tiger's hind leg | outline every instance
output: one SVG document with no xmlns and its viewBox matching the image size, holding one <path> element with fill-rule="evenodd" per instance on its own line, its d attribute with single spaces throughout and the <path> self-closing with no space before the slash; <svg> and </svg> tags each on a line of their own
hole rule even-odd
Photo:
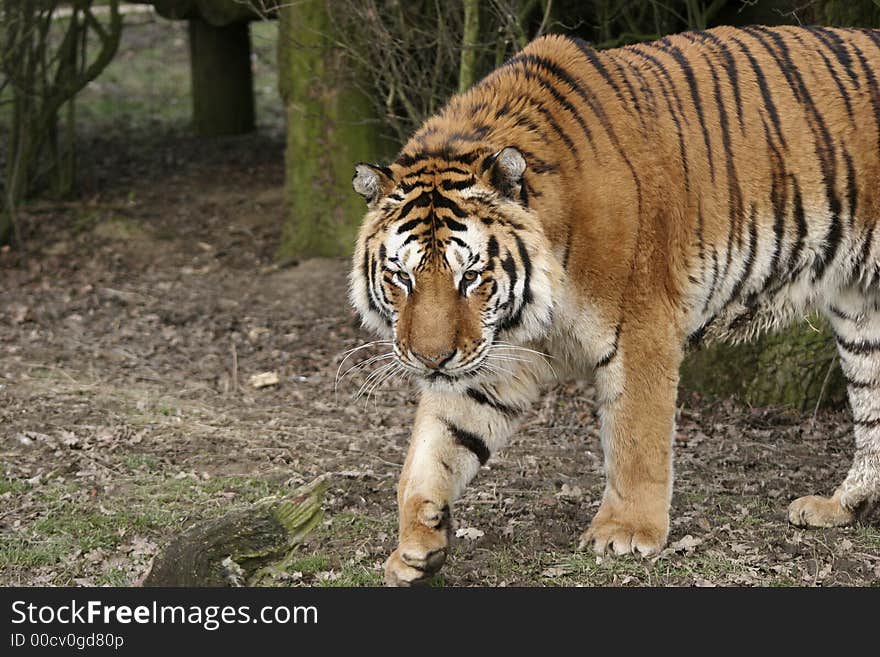
<svg viewBox="0 0 880 657">
<path fill-rule="evenodd" d="M 789 521 L 799 526 L 828 527 L 852 523 L 859 514 L 870 509 L 880 498 L 880 293 L 852 288 L 844 292 L 829 306 L 826 313 L 835 331 L 843 371 L 848 383 L 848 397 L 853 415 L 855 438 L 855 454 L 853 463 L 845 479 L 830 498 L 818 496 L 808 496 L 797 499 L 789 506 Z"/>
</svg>

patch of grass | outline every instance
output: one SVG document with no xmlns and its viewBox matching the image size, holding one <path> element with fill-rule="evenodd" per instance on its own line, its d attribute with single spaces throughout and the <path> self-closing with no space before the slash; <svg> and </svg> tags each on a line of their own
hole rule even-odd
<svg viewBox="0 0 880 657">
<path fill-rule="evenodd" d="M 158 466 L 155 457 L 131 453 L 122 462 L 139 475 L 126 482 L 122 493 L 93 499 L 84 494 L 80 486 L 68 483 L 46 484 L 32 493 L 44 511 L 24 532 L 0 536 L 0 562 L 9 569 L 49 567 L 57 569 L 68 582 L 83 573 L 71 571 L 72 555 L 99 549 L 111 554 L 133 536 L 147 536 L 164 543 L 162 537 L 205 518 L 220 515 L 229 509 L 228 499 L 224 496 L 222 504 L 216 503 L 220 493 L 235 492 L 234 505 L 249 504 L 276 491 L 271 483 L 264 480 L 246 477 L 219 477 L 203 481 L 196 481 L 190 477 L 175 479 L 151 472 Z M 129 585 L 129 576 L 122 570 L 112 567 L 98 575 L 97 584 Z M 0 477 L 0 490 L 24 491 L 27 486 Z M 326 570 L 326 556 L 324 562 L 314 561 L 312 567 Z"/>
<path fill-rule="evenodd" d="M 382 586 L 383 582 L 383 577 L 381 572 L 367 568 L 366 566 L 353 564 L 343 566 L 337 579 L 331 580 L 314 582 L 316 586 L 327 587 L 349 587 L 372 586 Z"/>
<path fill-rule="evenodd" d="M 307 555 L 291 560 L 287 568 L 288 572 L 301 572 L 305 575 L 309 575 L 328 570 L 331 562 L 328 555 L 320 553 L 316 553 Z"/>
<path fill-rule="evenodd" d="M 0 495 L 10 492 L 17 493 L 27 489 L 27 485 L 22 482 L 9 479 L 4 475 L 0 475 Z"/>
<path fill-rule="evenodd" d="M 880 527 L 869 525 L 857 525 L 855 531 L 858 541 L 863 543 L 868 549 L 880 550 Z"/>
<path fill-rule="evenodd" d="M 105 586 L 126 587 L 132 585 L 127 574 L 117 567 L 112 567 L 96 578 L 95 584 L 98 586 Z"/>
<path fill-rule="evenodd" d="M 742 565 L 715 552 L 697 552 L 686 555 L 669 555 L 654 561 L 627 556 L 597 559 L 595 555 L 589 553 L 549 554 L 542 559 L 545 569 L 553 569 L 541 578 L 549 585 L 571 586 L 575 585 L 598 586 L 617 585 L 631 583 L 651 586 L 669 584 L 691 585 L 698 579 L 720 578 L 742 571 Z"/>
<path fill-rule="evenodd" d="M 147 472 L 156 472 L 159 468 L 158 460 L 154 456 L 147 454 L 127 454 L 122 457 L 122 463 L 124 467 L 130 470 L 135 471 L 143 470 Z"/>
</svg>

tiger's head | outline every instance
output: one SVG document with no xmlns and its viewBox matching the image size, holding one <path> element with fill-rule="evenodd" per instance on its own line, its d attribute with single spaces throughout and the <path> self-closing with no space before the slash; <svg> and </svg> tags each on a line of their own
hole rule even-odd
<svg viewBox="0 0 880 657">
<path fill-rule="evenodd" d="M 367 200 L 368 209 L 357 240 L 351 276 L 351 300 L 365 324 L 393 342 L 394 355 L 403 369 L 430 382 L 450 383 L 506 369 L 491 365 L 490 353 L 501 342 L 520 344 L 544 336 L 551 320 L 556 263 L 535 212 L 529 209 L 525 158 L 516 148 L 508 147 L 463 162 L 461 157 L 404 156 L 389 167 L 357 164 L 352 187 Z"/>
</svg>

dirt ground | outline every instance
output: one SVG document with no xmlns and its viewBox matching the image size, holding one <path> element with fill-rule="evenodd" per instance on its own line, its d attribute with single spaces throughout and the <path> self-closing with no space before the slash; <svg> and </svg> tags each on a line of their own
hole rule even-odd
<svg viewBox="0 0 880 657">
<path fill-rule="evenodd" d="M 395 545 L 395 491 L 416 397 L 409 383 L 391 380 L 366 401 L 353 399 L 367 375 L 355 372 L 333 390 L 343 352 L 370 339 L 346 303 L 346 261 L 312 260 L 280 267 L 272 260 L 280 234 L 283 141 L 277 129 L 246 137 L 199 141 L 177 126 L 149 126 L 85 136 L 81 162 L 88 194 L 74 203 L 39 202 L 24 216 L 28 253 L 0 252 L 0 585 L 132 585 L 155 553 L 180 528 L 330 473 L 324 523 L 311 535 L 282 585 L 379 585 L 383 560 Z M 586 383 L 563 383 L 549 390 L 506 451 L 490 462 L 454 509 L 459 537 L 438 583 L 449 585 L 876 585 L 880 582 L 880 525 L 877 514 L 855 528 L 803 531 L 786 524 L 786 506 L 797 495 L 832 491 L 845 473 L 851 456 L 852 422 L 844 413 L 796 414 L 686 396 L 679 407 L 675 486 L 670 546 L 655 559 L 603 558 L 574 552 L 577 538 L 597 508 L 603 482 L 592 389 Z M 279 385 L 255 390 L 248 384 L 252 374 L 278 372 Z"/>
</svg>

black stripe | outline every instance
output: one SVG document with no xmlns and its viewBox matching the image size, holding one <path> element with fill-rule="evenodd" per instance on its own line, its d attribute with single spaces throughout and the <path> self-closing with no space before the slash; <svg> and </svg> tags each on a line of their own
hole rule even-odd
<svg viewBox="0 0 880 657">
<path fill-rule="evenodd" d="M 816 142 L 815 151 L 821 167 L 831 219 L 831 225 L 824 241 L 823 253 L 813 262 L 813 275 L 815 281 L 821 278 L 834 258 L 840 243 L 841 230 L 839 217 L 841 205 L 835 189 L 837 162 L 835 152 L 835 146 L 824 119 L 813 101 L 798 67 L 793 62 L 787 45 L 778 31 L 761 26 L 742 28 L 757 40 L 773 58 L 786 78 L 796 98 L 805 106 L 810 127 Z M 770 45 L 769 41 L 773 42 L 775 48 Z"/>
<path fill-rule="evenodd" d="M 423 222 L 423 218 L 418 218 L 405 222 L 399 226 L 396 232 L 397 234 L 401 234 L 409 231 L 413 229 L 419 225 Z"/>
<path fill-rule="evenodd" d="M 387 311 L 382 307 L 377 293 L 375 287 L 377 264 L 376 260 L 370 257 L 368 252 L 366 258 L 369 265 L 369 272 L 367 277 L 368 295 L 368 300 L 370 307 L 384 319 L 390 323 L 390 317 Z"/>
<path fill-rule="evenodd" d="M 505 415 L 514 416 L 519 414 L 520 410 L 514 407 L 505 404 L 493 397 L 491 397 L 481 390 L 474 388 L 468 388 L 465 393 L 473 400 L 479 404 L 488 406 Z"/>
<path fill-rule="evenodd" d="M 579 150 L 574 142 L 565 130 L 561 128 L 552 113 L 538 100 L 529 97 L 525 99 L 529 103 L 529 107 L 533 107 L 544 119 L 557 136 L 563 141 L 568 149 L 578 158 L 580 158 Z"/>
<path fill-rule="evenodd" d="M 525 53 L 521 53 L 509 61 L 507 65 L 526 62 L 540 69 L 545 70 L 565 83 L 583 100 L 599 120 L 609 139 L 628 168 L 633 179 L 636 189 L 638 216 L 641 216 L 642 201 L 642 187 L 640 178 L 628 155 L 622 146 L 612 125 L 599 99 L 589 90 L 585 88 L 563 67 L 543 57 Z M 524 63 L 521 69 L 527 76 L 528 70 Z M 577 113 L 576 117 L 579 123 L 583 123 L 583 119 Z"/>
<path fill-rule="evenodd" d="M 467 165 L 472 163 L 485 152 L 482 148 L 474 151 L 460 153 L 451 150 L 448 145 L 439 150 L 424 150 L 414 153 L 409 154 L 403 153 L 398 156 L 396 163 L 404 168 L 412 165 L 425 159 L 434 158 Z"/>
<path fill-rule="evenodd" d="M 652 90 L 640 68 L 621 55 L 627 51 L 607 52 L 606 54 L 616 61 L 619 57 L 639 83 L 639 91 L 632 90 L 634 103 L 638 104 L 639 93 L 644 94 L 645 99 L 649 105 L 651 116 L 657 117 L 657 108 L 656 99 Z"/>
<path fill-rule="evenodd" d="M 713 265 L 712 272 L 712 276 L 708 294 L 704 305 L 703 312 L 707 311 L 714 295 L 718 279 L 718 272 L 719 274 L 717 251 L 714 245 L 711 248 Z"/>
<path fill-rule="evenodd" d="M 665 38 L 648 45 L 668 54 L 675 60 L 685 77 L 697 115 L 706 149 L 710 172 L 710 179 L 714 184 L 715 176 L 714 160 L 711 140 L 705 118 L 697 80 L 689 61 L 682 51 Z"/>
<path fill-rule="evenodd" d="M 738 238 L 738 244 L 742 248 L 742 226 L 745 217 L 743 197 L 736 170 L 729 129 L 727 114 L 719 80 L 714 66 L 708 58 L 706 58 L 714 83 L 714 95 L 719 114 L 719 120 L 722 133 L 722 140 L 724 151 L 729 203 L 729 220 L 739 227 Z"/>
<path fill-rule="evenodd" d="M 602 368 L 608 365 L 614 358 L 617 355 L 619 346 L 619 340 L 622 328 L 622 323 L 619 323 L 615 329 L 614 340 L 610 351 L 597 362 L 595 366 L 596 369 Z"/>
<path fill-rule="evenodd" d="M 801 251 L 804 246 L 808 231 L 800 186 L 796 178 L 792 173 L 791 178 L 793 189 L 793 215 L 797 228 L 797 240 L 791 252 L 788 262 L 789 273 L 793 276 L 798 270 L 794 269 Z"/>
<path fill-rule="evenodd" d="M 490 264 L 499 254 L 499 247 L 498 242 L 495 236 L 491 235 L 488 241 L 487 248 L 487 259 Z"/>
<path fill-rule="evenodd" d="M 593 67 L 614 91 L 621 104 L 625 107 L 627 104 L 617 83 L 602 62 L 596 50 L 589 46 L 586 42 L 579 38 L 571 38 Z"/>
<path fill-rule="evenodd" d="M 421 208 L 430 206 L 432 199 L 432 195 L 430 191 L 426 190 L 409 201 L 400 209 L 400 217 L 405 217 L 415 208 Z"/>
<path fill-rule="evenodd" d="M 595 149 L 592 132 L 578 110 L 571 103 L 562 92 L 553 85 L 550 80 L 536 72 L 528 68 L 524 62 L 518 62 L 515 57 L 509 64 L 521 63 L 519 70 L 525 79 L 529 81 L 534 80 L 545 90 L 550 94 L 560 107 L 561 107 L 577 122 L 590 146 Z M 543 105 L 539 100 L 529 97 L 536 107 L 543 107 Z M 549 114 L 542 113 L 546 118 Z M 577 150 L 572 151 L 577 155 Z"/>
<path fill-rule="evenodd" d="M 443 195 L 435 188 L 432 192 L 432 196 L 431 200 L 433 205 L 434 210 L 441 208 L 449 210 L 458 218 L 465 218 L 469 216 L 469 214 L 450 198 Z"/>
<path fill-rule="evenodd" d="M 471 177 L 467 179 L 455 181 L 447 179 L 443 180 L 440 185 L 443 190 L 456 190 L 460 191 L 472 187 L 475 183 L 474 177 Z"/>
<path fill-rule="evenodd" d="M 847 184 L 847 195 L 849 219 L 850 229 L 854 226 L 858 200 L 858 194 L 856 178 L 856 173 L 854 167 L 852 158 L 849 152 L 843 148 L 843 154 L 846 166 Z"/>
<path fill-rule="evenodd" d="M 628 94 L 631 99 L 635 113 L 643 127 L 645 127 L 645 114 L 642 110 L 640 101 L 635 89 L 629 79 L 625 70 L 616 57 L 610 52 L 606 52 L 605 55 L 614 65 L 617 72 L 623 81 L 627 89 Z M 625 105 L 622 98 L 621 102 Z M 627 61 L 627 65 L 631 66 Z"/>
<path fill-rule="evenodd" d="M 756 206 L 752 203 L 750 220 L 748 250 L 746 256 L 746 260 L 741 274 L 732 288 L 728 303 L 730 303 L 736 300 L 751 275 L 754 264 L 757 244 L 757 221 L 756 223 L 757 211 Z"/>
<path fill-rule="evenodd" d="M 839 309 L 834 305 L 829 306 L 829 311 L 834 315 L 840 319 L 847 321 L 853 322 L 857 322 L 859 318 L 850 315 Z"/>
<path fill-rule="evenodd" d="M 669 75 L 662 63 L 651 55 L 634 48 L 628 51 L 654 65 L 649 69 L 659 85 L 663 98 L 666 103 L 669 114 L 675 126 L 679 147 L 679 152 L 683 170 L 686 194 L 690 194 L 690 183 L 689 166 L 681 118 L 687 123 L 687 118 L 683 111 L 683 107 Z M 672 98 L 676 101 L 679 112 L 678 114 L 673 106 L 669 91 L 662 77 L 661 73 L 668 79 L 672 92 Z"/>
<path fill-rule="evenodd" d="M 880 426 L 880 418 L 870 418 L 872 419 L 860 420 L 854 420 L 854 425 L 865 428 L 875 428 Z"/>
<path fill-rule="evenodd" d="M 470 253 L 470 247 L 466 242 L 455 236 L 448 236 L 449 241 L 457 244 L 463 248 L 467 249 Z"/>
<path fill-rule="evenodd" d="M 444 218 L 443 221 L 445 225 L 449 230 L 458 232 L 462 232 L 467 231 L 467 226 L 450 218 Z"/>
<path fill-rule="evenodd" d="M 805 29 L 825 45 L 827 49 L 831 52 L 846 71 L 855 87 L 859 88 L 860 85 L 857 73 L 853 69 L 852 64 L 852 60 L 847 49 L 846 44 L 836 31 L 826 27 L 816 26 L 810 26 Z"/>
<path fill-rule="evenodd" d="M 846 377 L 848 387 L 855 389 L 863 389 L 880 387 L 880 383 L 873 381 L 860 381 Z"/>
<path fill-rule="evenodd" d="M 816 51 L 822 59 L 830 75 L 837 86 L 840 96 L 844 102 L 848 116 L 852 120 L 854 117 L 851 100 L 849 94 L 839 76 L 827 56 L 820 50 Z M 798 40 L 803 43 L 799 38 Z"/>
<path fill-rule="evenodd" d="M 501 261 L 502 269 L 507 273 L 509 280 L 509 286 L 507 304 L 511 310 L 513 307 L 515 298 L 514 295 L 514 291 L 518 278 L 516 270 L 516 264 L 512 254 L 508 251 L 507 256 Z"/>
<path fill-rule="evenodd" d="M 732 54 L 727 44 L 710 32 L 704 31 L 699 31 L 694 33 L 713 44 L 722 55 L 724 67 L 732 87 L 740 128 L 744 128 L 744 121 L 742 97 L 739 82 L 739 75 L 735 58 Z M 688 37 L 687 33 L 681 36 Z"/>
<path fill-rule="evenodd" d="M 847 341 L 838 335 L 836 338 L 838 345 L 844 350 L 855 355 L 862 355 L 874 353 L 880 350 L 880 341 Z"/>
<path fill-rule="evenodd" d="M 523 267 L 523 292 L 521 302 L 513 314 L 509 315 L 499 326 L 498 330 L 508 330 L 517 327 L 521 323 L 524 310 L 532 302 L 533 298 L 530 283 L 532 269 L 531 260 L 524 243 L 518 235 L 514 234 L 514 238 L 516 242 L 519 256 Z M 510 298 L 511 304 L 513 300 L 513 284 L 516 280 L 516 273 L 514 269 L 511 279 L 512 280 Z M 501 263 L 509 274 L 507 262 Z M 511 264 L 513 264 L 513 258 L 509 257 Z"/>
<path fill-rule="evenodd" d="M 771 189 L 770 194 L 774 217 L 774 244 L 769 267 L 765 280 L 761 287 L 762 293 L 776 277 L 778 269 L 785 236 L 785 228 L 788 200 L 788 180 L 786 176 L 782 154 L 772 140 L 769 127 L 763 115 L 761 119 L 766 142 L 768 146 L 771 169 Z"/>
<path fill-rule="evenodd" d="M 787 82 L 791 91 L 799 103 L 808 102 L 804 95 L 805 88 L 799 78 L 799 74 L 791 58 L 788 46 L 776 30 L 766 28 L 762 26 L 746 26 L 741 29 L 757 40 L 774 60 Z M 766 39 L 765 35 L 775 43 L 776 49 L 772 48 Z"/>
<path fill-rule="evenodd" d="M 777 138 L 782 146 L 785 147 L 786 143 L 782 134 L 781 123 L 778 111 L 773 100 L 764 72 L 746 44 L 735 37 L 731 37 L 731 41 L 737 44 L 748 60 L 751 66 L 757 80 L 764 104 L 770 116 Z"/>
<path fill-rule="evenodd" d="M 445 423 L 448 429 L 453 436 L 457 444 L 466 448 L 472 452 L 478 459 L 481 466 L 487 462 L 490 456 L 490 452 L 484 440 L 476 434 L 461 428 L 446 419 Z"/>
<path fill-rule="evenodd" d="M 880 89 L 872 68 L 868 63 L 864 55 L 854 42 L 852 45 L 865 75 L 869 86 L 871 103 L 875 120 L 875 127 L 877 131 L 877 147 L 880 151 Z M 875 42 L 880 48 L 880 42 L 876 41 Z M 880 37 L 875 38 L 880 39 Z"/>
<path fill-rule="evenodd" d="M 566 238 L 562 264 L 564 270 L 567 270 L 569 261 L 572 243 L 573 231 L 573 225 L 569 224 Z"/>
</svg>

